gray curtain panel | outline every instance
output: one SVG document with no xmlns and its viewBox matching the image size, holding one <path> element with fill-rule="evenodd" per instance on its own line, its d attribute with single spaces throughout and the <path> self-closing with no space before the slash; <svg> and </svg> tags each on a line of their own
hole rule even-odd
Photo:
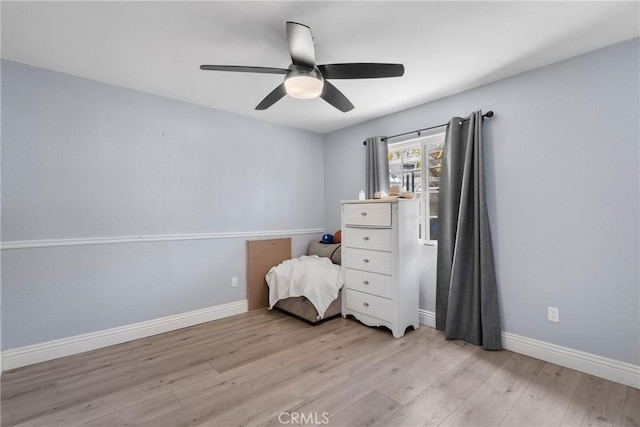
<svg viewBox="0 0 640 427">
<path fill-rule="evenodd" d="M 486 204 L 482 136 L 483 114 L 479 111 L 472 114 L 468 119 L 454 118 L 448 123 L 440 182 L 439 205 L 439 226 L 436 299 L 436 328 L 444 331 L 446 339 L 461 339 L 489 350 L 501 350 L 501 330 L 493 250 Z"/>
<path fill-rule="evenodd" d="M 371 137 L 366 139 L 366 198 L 373 199 L 375 191 L 383 191 L 389 194 L 389 175 L 388 152 L 388 147 L 386 141 L 381 137 Z"/>
</svg>

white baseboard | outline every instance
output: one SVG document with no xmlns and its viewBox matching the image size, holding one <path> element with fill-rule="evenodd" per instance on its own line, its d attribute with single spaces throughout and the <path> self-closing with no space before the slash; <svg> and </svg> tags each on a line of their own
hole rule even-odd
<svg viewBox="0 0 640 427">
<path fill-rule="evenodd" d="M 155 335 L 247 312 L 247 300 L 243 300 L 235 302 L 216 306 L 115 328 L 46 342 L 3 351 L 1 357 L 4 370 L 8 370 L 84 352 Z"/>
<path fill-rule="evenodd" d="M 421 309 L 419 309 L 419 323 L 430 327 L 435 328 L 435 313 Z"/>
<path fill-rule="evenodd" d="M 640 389 L 640 366 L 635 365 L 565 347 L 560 346 L 502 331 L 502 342 L 505 349 L 559 365 L 629 386 Z"/>
<path fill-rule="evenodd" d="M 502 331 L 502 344 L 504 349 L 582 372 L 632 387 L 640 389 L 640 366 L 635 365 L 553 344 Z M 435 327 L 435 313 L 420 309 L 420 323 L 428 326 Z"/>
</svg>

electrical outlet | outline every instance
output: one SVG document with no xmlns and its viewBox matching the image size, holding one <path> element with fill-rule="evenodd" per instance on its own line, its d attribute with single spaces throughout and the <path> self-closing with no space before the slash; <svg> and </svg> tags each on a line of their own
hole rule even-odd
<svg viewBox="0 0 640 427">
<path fill-rule="evenodd" d="M 232 282 L 231 286 L 233 287 L 237 287 L 238 285 L 238 278 L 236 277 L 232 277 Z"/>
<path fill-rule="evenodd" d="M 548 306 L 548 321 L 555 322 L 559 322 L 559 309 L 560 308 Z"/>
</svg>

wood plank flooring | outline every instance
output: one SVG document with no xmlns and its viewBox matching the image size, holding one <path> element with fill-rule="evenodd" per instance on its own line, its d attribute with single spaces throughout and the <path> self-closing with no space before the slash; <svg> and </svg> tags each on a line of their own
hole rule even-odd
<svg viewBox="0 0 640 427">
<path fill-rule="evenodd" d="M 344 426 L 562 426 L 638 426 L 640 422 L 640 390 L 507 351 L 489 352 L 460 341 L 446 341 L 440 332 L 424 326 L 395 340 L 388 330 L 367 327 L 351 319 L 336 318 L 315 327 L 276 311 L 260 310 L 148 338 L 5 372 L 1 382 L 1 426 L 10 426 L 214 426 L 296 426 L 319 425 Z"/>
</svg>

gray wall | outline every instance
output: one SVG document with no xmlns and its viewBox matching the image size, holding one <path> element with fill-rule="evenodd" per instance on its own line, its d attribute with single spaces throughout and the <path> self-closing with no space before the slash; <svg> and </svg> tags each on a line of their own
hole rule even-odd
<svg viewBox="0 0 640 427">
<path fill-rule="evenodd" d="M 446 122 L 451 116 L 492 109 L 497 113 L 485 126 L 489 212 L 494 238 L 504 331 L 639 365 L 639 142 L 639 43 L 636 39 L 347 129 L 322 136 L 2 60 L 2 241 L 11 241 L 261 231 L 324 228 L 331 233 L 339 228 L 339 200 L 355 198 L 364 185 L 364 137 L 388 135 Z M 245 299 L 245 238 L 158 242 L 2 250 L 2 348 L 9 349 Z M 434 312 L 435 278 L 435 247 L 423 247 L 420 308 Z M 546 321 L 546 306 L 560 306 L 560 324 Z M 294 236 L 294 254 L 301 254 L 311 235 Z M 240 277 L 240 287 L 230 288 L 230 276 Z"/>
<path fill-rule="evenodd" d="M 323 136 L 3 60 L 2 65 L 2 238 L 4 242 L 137 236 L 262 232 L 322 229 L 324 224 Z M 147 242 L 2 250 L 2 285 L 3 349 L 9 349 L 246 299 L 245 237 L 223 239 Z M 300 255 L 313 235 L 293 235 L 293 253 Z M 231 276 L 239 277 L 240 286 L 231 288 Z"/>
<path fill-rule="evenodd" d="M 640 364 L 639 273 L 639 81 L 639 40 L 635 39 L 379 119 L 325 135 L 325 214 L 327 231 L 339 228 L 338 200 L 355 198 L 364 185 L 364 148 L 361 142 L 368 136 L 391 135 L 446 122 L 453 116 L 464 116 L 475 110 L 494 110 L 497 116 L 485 122 L 486 163 L 488 206 L 494 241 L 503 331 L 635 364 Z M 435 312 L 435 247 L 423 247 L 420 308 Z M 560 324 L 547 322 L 547 306 L 560 307 Z"/>
</svg>

